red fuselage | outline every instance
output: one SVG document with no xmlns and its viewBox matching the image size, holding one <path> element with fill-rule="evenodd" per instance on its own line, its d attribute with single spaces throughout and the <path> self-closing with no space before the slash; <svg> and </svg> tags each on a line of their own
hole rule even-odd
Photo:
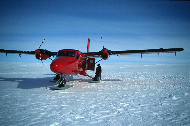
<svg viewBox="0 0 190 126">
<path fill-rule="evenodd" d="M 76 50 L 60 50 L 57 55 L 57 56 L 52 62 L 50 65 L 50 67 L 51 71 L 57 74 L 68 75 L 73 75 L 80 74 L 84 75 L 85 74 L 85 70 L 93 70 L 94 68 L 95 62 L 94 64 L 95 60 L 94 58 L 93 62 L 94 63 L 89 65 L 87 61 L 88 61 L 89 58 L 84 56 L 80 51 Z M 88 67 L 91 67 L 91 69 L 88 69 Z"/>
<path fill-rule="evenodd" d="M 52 71 L 53 72 L 58 74 L 69 75 L 78 74 L 80 70 L 78 67 L 78 63 L 79 61 L 73 57 L 59 56 L 60 57 L 56 57 L 54 61 L 51 63 L 50 68 Z"/>
</svg>

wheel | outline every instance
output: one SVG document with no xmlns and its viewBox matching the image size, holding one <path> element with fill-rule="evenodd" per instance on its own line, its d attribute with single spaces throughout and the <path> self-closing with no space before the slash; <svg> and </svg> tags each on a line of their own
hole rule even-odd
<svg viewBox="0 0 190 126">
<path fill-rule="evenodd" d="M 60 81 L 58 87 L 61 88 L 61 87 L 65 87 L 65 84 L 63 79 L 61 80 Z"/>
</svg>

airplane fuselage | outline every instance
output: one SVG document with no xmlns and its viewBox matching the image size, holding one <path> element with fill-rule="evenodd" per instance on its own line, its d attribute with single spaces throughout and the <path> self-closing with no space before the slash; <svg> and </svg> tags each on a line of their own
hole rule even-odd
<svg viewBox="0 0 190 126">
<path fill-rule="evenodd" d="M 82 54 L 80 51 L 76 50 L 69 49 L 65 49 L 63 50 L 59 50 L 56 57 L 52 62 L 50 65 L 50 67 L 51 71 L 57 74 L 66 75 L 74 75 L 79 74 L 87 76 L 85 71 L 88 70 L 94 70 L 95 64 L 95 58 L 90 58 Z"/>
</svg>

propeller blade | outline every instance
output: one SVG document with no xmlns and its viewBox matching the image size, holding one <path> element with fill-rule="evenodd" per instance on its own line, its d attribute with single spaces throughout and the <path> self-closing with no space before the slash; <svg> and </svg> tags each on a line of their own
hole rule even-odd
<svg viewBox="0 0 190 126">
<path fill-rule="evenodd" d="M 39 47 L 39 49 L 40 49 L 42 45 L 45 41 L 45 38 L 44 38 L 41 43 Z"/>
</svg>

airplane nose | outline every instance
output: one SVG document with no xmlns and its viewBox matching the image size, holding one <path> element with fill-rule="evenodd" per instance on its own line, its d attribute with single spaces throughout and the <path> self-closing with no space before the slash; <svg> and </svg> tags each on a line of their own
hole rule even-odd
<svg viewBox="0 0 190 126">
<path fill-rule="evenodd" d="M 52 62 L 50 66 L 51 71 L 58 74 L 61 74 L 63 69 L 64 69 L 64 67 L 62 63 L 58 61 L 57 62 L 56 60 Z"/>
</svg>

